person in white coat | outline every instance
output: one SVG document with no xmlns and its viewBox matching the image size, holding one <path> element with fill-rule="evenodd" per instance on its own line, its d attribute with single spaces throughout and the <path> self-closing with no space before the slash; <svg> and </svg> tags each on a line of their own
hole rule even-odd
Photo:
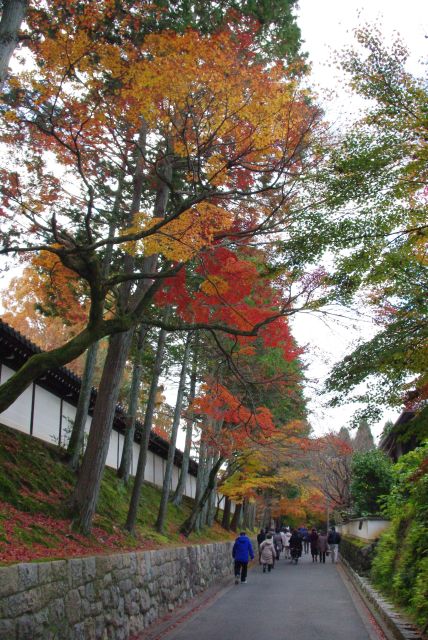
<svg viewBox="0 0 428 640">
<path fill-rule="evenodd" d="M 260 562 L 263 567 L 263 573 L 270 572 L 274 565 L 276 556 L 276 551 L 273 543 L 273 539 L 272 534 L 268 533 L 265 541 L 263 541 L 260 546 Z"/>
<path fill-rule="evenodd" d="M 285 551 L 285 557 L 286 559 L 290 559 L 290 543 L 289 543 L 291 536 L 291 534 L 289 530 L 285 529 L 285 530 L 281 532 L 281 533 L 283 540 L 283 547 Z"/>
</svg>

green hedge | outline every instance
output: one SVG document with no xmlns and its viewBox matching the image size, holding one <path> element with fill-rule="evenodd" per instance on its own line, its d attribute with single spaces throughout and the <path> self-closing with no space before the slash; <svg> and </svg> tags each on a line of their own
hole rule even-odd
<svg viewBox="0 0 428 640">
<path fill-rule="evenodd" d="M 371 576 L 374 584 L 413 617 L 416 622 L 423 627 L 428 628 L 428 444 L 403 456 L 394 467 L 395 481 L 386 505 L 386 513 L 391 519 L 391 527 L 381 536 L 373 562 Z"/>
</svg>

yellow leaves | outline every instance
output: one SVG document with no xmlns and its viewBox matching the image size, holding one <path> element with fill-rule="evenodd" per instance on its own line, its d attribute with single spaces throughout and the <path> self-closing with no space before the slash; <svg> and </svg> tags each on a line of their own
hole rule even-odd
<svg viewBox="0 0 428 640">
<path fill-rule="evenodd" d="M 416 237 L 414 241 L 414 245 L 413 252 L 417 261 L 422 265 L 428 265 L 428 234 L 425 232 L 420 232 Z"/>
<path fill-rule="evenodd" d="M 287 131 L 296 126 L 302 128 L 297 118 L 308 111 L 302 104 L 294 112 L 291 107 L 295 100 L 296 87 L 281 65 L 267 71 L 252 61 L 247 60 L 232 37 L 223 32 L 205 38 L 193 30 L 182 34 L 164 32 L 147 36 L 144 41 L 139 60 L 128 66 L 121 79 L 126 79 L 122 95 L 131 106 L 130 114 L 136 121 L 142 114 L 150 127 L 161 127 L 163 131 L 173 135 L 173 151 L 184 158 L 204 148 L 204 169 L 208 179 L 215 187 L 227 181 L 227 168 L 231 144 L 245 155 L 251 148 L 251 161 L 256 163 L 268 153 L 280 158 L 281 152 L 277 147 L 277 141 L 286 139 Z M 103 63 L 117 72 L 115 61 L 110 62 L 105 52 Z"/>
<path fill-rule="evenodd" d="M 11 110 L 7 110 L 3 115 L 4 121 L 7 122 L 14 122 L 18 121 L 18 118 L 15 112 Z"/>
<path fill-rule="evenodd" d="M 284 157 L 294 158 L 293 153 L 300 146 L 312 111 L 302 94 L 299 99 L 295 82 L 281 63 L 266 69 L 245 53 L 234 35 L 226 31 L 204 36 L 192 30 L 181 33 L 166 31 L 148 34 L 137 46 L 129 36 L 125 18 L 121 17 L 115 28 L 118 32 L 117 40 L 103 37 L 94 38 L 92 29 L 103 31 L 103 19 L 114 11 L 113 0 L 104 0 L 99 3 L 88 3 L 63 25 L 59 25 L 38 44 L 37 57 L 42 62 L 31 78 L 20 77 L 22 83 L 34 89 L 34 103 L 41 107 L 53 95 L 59 108 L 53 120 L 68 144 L 74 149 L 77 134 L 80 147 L 98 155 L 101 147 L 114 154 L 111 131 L 117 125 L 117 139 L 122 139 L 125 130 L 127 140 L 135 140 L 143 118 L 147 126 L 147 140 L 167 140 L 172 153 L 185 160 L 179 168 L 186 167 L 188 182 L 219 188 L 233 185 L 235 180 L 242 180 L 244 190 L 251 182 L 251 174 L 275 172 Z M 169 247 L 164 237 L 160 242 L 168 253 L 176 251 L 178 246 Z M 172 227 L 170 235 L 179 236 L 183 231 Z M 147 250 L 153 253 L 154 249 L 149 241 Z"/>
<path fill-rule="evenodd" d="M 151 228 L 154 232 L 145 236 L 142 240 L 135 242 L 128 242 L 123 245 L 126 251 L 133 254 L 138 251 L 143 251 L 146 256 L 161 254 L 166 258 L 173 261 L 184 262 L 189 260 L 204 247 L 211 244 L 216 234 L 231 227 L 233 219 L 231 214 L 223 208 L 208 202 L 203 202 L 187 210 L 174 219 L 163 223 L 163 218 L 153 218 L 147 221 L 147 214 L 142 213 L 137 216 L 132 227 L 128 227 L 124 232 L 126 235 L 143 231 L 150 232 Z M 159 229 L 152 229 L 160 225 Z"/>
<path fill-rule="evenodd" d="M 225 280 L 219 276 L 211 275 L 200 285 L 200 289 L 208 295 L 219 295 L 223 294 L 227 292 L 229 288 L 229 284 Z"/>
<path fill-rule="evenodd" d="M 65 71 L 72 65 L 77 65 L 80 71 L 89 71 L 91 62 L 88 57 L 88 53 L 97 49 L 97 43 L 92 40 L 87 32 L 79 30 L 75 35 L 63 30 L 57 32 L 55 38 L 47 38 L 40 43 L 39 53 L 45 61 L 45 66 L 52 69 L 57 74 Z"/>
<path fill-rule="evenodd" d="M 213 154 L 209 159 L 206 164 L 205 168 L 208 180 L 212 186 L 219 186 L 227 182 L 227 166 L 225 157 L 219 154 Z"/>
<path fill-rule="evenodd" d="M 42 250 L 38 254 L 34 254 L 32 258 L 32 264 L 35 268 L 39 268 L 44 272 L 46 282 L 51 287 L 62 290 L 64 296 L 64 292 L 71 283 L 75 287 L 78 282 L 78 277 L 76 273 L 63 265 L 58 256 L 51 252 Z"/>
</svg>

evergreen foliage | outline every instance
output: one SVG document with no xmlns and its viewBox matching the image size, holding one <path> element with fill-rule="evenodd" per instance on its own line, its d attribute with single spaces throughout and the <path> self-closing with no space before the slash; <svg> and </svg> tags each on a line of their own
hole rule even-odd
<svg viewBox="0 0 428 640">
<path fill-rule="evenodd" d="M 428 443 L 401 457 L 393 467 L 393 483 L 391 491 L 385 503 L 385 513 L 391 520 L 391 526 L 381 537 L 372 568 L 372 577 L 375 583 L 385 593 L 390 596 L 412 616 L 419 625 L 427 627 L 428 621 L 428 451 Z"/>
<path fill-rule="evenodd" d="M 375 447 L 375 445 L 372 433 L 367 421 L 368 420 L 361 420 L 356 433 L 355 437 L 352 442 L 352 447 L 355 452 L 365 452 L 373 450 Z"/>
<path fill-rule="evenodd" d="M 378 515 L 381 511 L 382 500 L 383 496 L 387 495 L 390 489 L 392 480 L 391 463 L 389 459 L 382 451 L 376 450 L 355 453 L 352 459 L 350 493 L 354 509 L 359 516 Z"/>
</svg>

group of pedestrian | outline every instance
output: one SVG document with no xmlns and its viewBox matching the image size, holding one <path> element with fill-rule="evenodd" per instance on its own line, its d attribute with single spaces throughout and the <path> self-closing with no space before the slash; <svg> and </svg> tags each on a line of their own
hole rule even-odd
<svg viewBox="0 0 428 640">
<path fill-rule="evenodd" d="M 275 561 L 279 560 L 282 552 L 284 551 L 286 559 L 290 559 L 292 535 L 288 526 L 272 530 L 261 529 L 257 537 L 258 548 L 259 552 L 259 561 L 263 568 L 263 572 L 270 572 L 275 565 Z"/>
<path fill-rule="evenodd" d="M 325 563 L 326 556 L 330 554 L 332 562 L 336 563 L 338 559 L 338 551 L 341 537 L 333 525 L 327 535 L 325 529 L 318 532 L 314 526 L 310 531 L 305 527 L 300 527 L 291 531 L 289 527 L 278 528 L 274 530 L 261 529 L 257 537 L 259 562 L 262 566 L 263 573 L 271 572 L 279 558 L 283 550 L 287 559 L 299 558 L 302 554 L 302 550 L 307 553 L 311 552 L 313 562 Z M 248 562 L 254 559 L 254 553 L 251 541 L 243 530 L 235 541 L 232 552 L 234 562 L 235 584 L 243 584 L 247 583 Z"/>
<path fill-rule="evenodd" d="M 318 557 L 320 563 L 325 563 L 326 556 L 331 554 L 332 563 L 336 563 L 338 558 L 338 550 L 341 539 L 340 535 L 336 530 L 334 526 L 332 526 L 329 533 L 324 530 L 317 531 L 314 527 L 310 531 L 304 527 L 300 528 L 300 534 L 304 542 L 305 548 L 305 553 L 309 553 L 309 548 L 312 556 L 312 562 L 318 562 Z"/>
</svg>

